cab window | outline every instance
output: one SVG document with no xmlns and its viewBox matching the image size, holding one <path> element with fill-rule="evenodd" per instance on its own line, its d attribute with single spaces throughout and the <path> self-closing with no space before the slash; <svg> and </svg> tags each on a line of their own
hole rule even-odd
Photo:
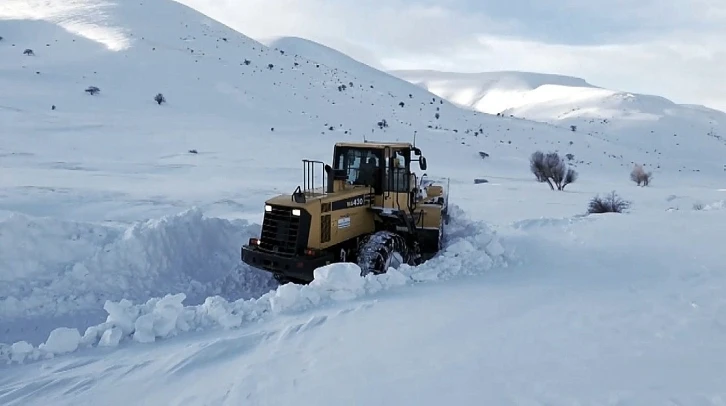
<svg viewBox="0 0 726 406">
<path fill-rule="evenodd" d="M 398 150 L 393 152 L 386 168 L 386 186 L 385 190 L 393 192 L 408 192 L 409 190 L 410 177 L 409 173 L 410 157 L 402 151 Z"/>
<path fill-rule="evenodd" d="M 379 190 L 379 171 L 381 160 L 379 151 L 363 149 L 343 149 L 338 154 L 336 161 L 336 169 L 342 169 L 346 171 L 347 175 L 347 180 L 348 184 L 371 186 Z"/>
</svg>

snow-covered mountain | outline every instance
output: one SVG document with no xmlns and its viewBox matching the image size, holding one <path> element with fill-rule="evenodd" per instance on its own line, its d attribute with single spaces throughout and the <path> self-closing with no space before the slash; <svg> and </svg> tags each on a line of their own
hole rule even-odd
<svg viewBox="0 0 726 406">
<path fill-rule="evenodd" d="M 705 121 L 723 124 L 726 113 L 699 105 L 677 104 L 663 97 L 615 90 L 594 86 L 583 79 L 560 75 L 513 71 L 474 73 L 445 72 L 428 70 L 394 70 L 389 73 L 421 86 L 459 105 L 486 113 L 524 116 L 529 115 L 531 119 L 546 121 L 581 119 L 603 119 L 642 120 L 647 121 L 657 117 L 670 116 L 686 120 L 699 118 Z"/>
<path fill-rule="evenodd" d="M 703 106 L 677 104 L 663 97 L 612 90 L 594 86 L 583 79 L 561 75 L 521 72 L 454 73 L 425 70 L 393 70 L 386 73 L 417 85 L 446 100 L 466 109 L 499 116 L 519 118 L 545 123 L 567 129 L 648 154 L 663 155 L 700 156 L 698 160 L 690 160 L 677 169 L 686 171 L 704 161 L 719 160 L 726 145 L 726 113 Z M 281 37 L 268 42 L 277 47 L 307 57 L 336 64 L 344 70 L 353 71 L 363 70 L 380 75 L 378 71 L 322 44 L 296 37 Z M 706 143 L 714 147 L 703 150 L 700 142 L 692 142 L 693 137 L 706 139 Z M 658 161 L 654 166 L 664 164 Z"/>
<path fill-rule="evenodd" d="M 549 134 L 540 144 L 544 149 L 568 142 L 568 132 L 517 120 L 500 120 L 485 114 L 463 110 L 410 83 L 362 65 L 344 70 L 265 46 L 177 2 L 163 0 L 112 3 L 98 0 L 35 2 L 15 1 L 0 4 L 3 39 L 0 43 L 0 89 L 0 117 L 4 174 L 0 181 L 3 194 L 0 206 L 10 217 L 0 226 L 9 240 L 0 246 L 2 279 L 9 282 L 0 285 L 0 315 L 10 324 L 39 320 L 37 339 L 46 337 L 52 324 L 45 319 L 71 320 L 78 328 L 104 315 L 104 300 L 143 300 L 169 292 L 185 292 L 188 303 L 201 303 L 208 295 L 224 293 L 230 298 L 249 297 L 272 284 L 266 276 L 251 283 L 239 261 L 239 245 L 259 229 L 243 221 L 260 222 L 264 200 L 275 194 L 292 192 L 301 180 L 303 158 L 329 161 L 335 141 L 412 140 L 415 133 L 436 174 L 473 180 L 472 168 L 482 164 L 478 150 L 486 150 L 502 169 L 512 165 L 526 175 L 529 147 L 516 158 L 507 155 L 531 137 Z M 194 206 L 208 215 L 230 217 L 243 223 L 203 219 Z M 11 327 L 4 341 L 25 338 L 25 332 Z M 624 170 L 631 164 L 622 158 L 604 164 Z M 173 231 L 187 223 L 195 225 L 181 237 Z M 593 138 L 582 143 L 596 148 L 600 141 Z M 166 101 L 158 105 L 153 97 L 161 93 Z M 49 239 L 38 249 L 37 238 Z"/>
<path fill-rule="evenodd" d="M 575 126 L 583 130 L 607 135 L 627 143 L 627 139 L 618 139 L 617 133 L 627 133 L 630 138 L 653 138 L 648 134 L 665 135 L 679 134 L 687 137 L 707 135 L 726 142 L 726 113 L 703 106 L 677 104 L 663 97 L 602 88 L 592 85 L 583 79 L 558 75 L 524 72 L 511 72 L 461 73 L 424 70 L 397 70 L 390 73 L 420 86 L 456 104 L 473 110 L 494 114 L 510 115 L 565 126 Z"/>
<path fill-rule="evenodd" d="M 361 70 L 361 63 L 378 70 L 386 69 L 374 57 L 366 55 L 366 58 L 355 58 L 336 49 L 311 40 L 299 37 L 281 36 L 266 37 L 256 39 L 271 48 L 285 51 L 328 66 L 334 69 L 339 69 L 351 72 L 355 72 Z M 387 80 L 391 80 L 391 75 L 381 72 L 380 79 Z M 347 47 L 355 47 L 348 44 Z M 362 53 L 365 51 L 360 51 L 357 53 Z"/>
<path fill-rule="evenodd" d="M 699 132 L 637 144 L 632 135 L 615 127 L 602 134 L 514 117 L 500 117 L 458 107 L 423 88 L 327 50 L 314 56 L 315 43 L 279 41 L 268 47 L 181 4 L 167 0 L 121 1 L 0 1 L 0 324 L 0 405 L 261 404 L 540 404 L 579 403 L 663 404 L 674 399 L 683 404 L 715 404 L 723 397 L 725 276 L 720 243 L 726 213 L 722 142 Z M 291 191 L 302 181 L 301 158 L 330 161 L 334 141 L 411 140 L 414 134 L 429 163 L 428 175 L 450 177 L 453 208 L 444 252 L 427 263 L 361 279 L 355 266 L 340 264 L 321 269 L 312 285 L 277 285 L 268 275 L 240 264 L 239 246 L 258 233 L 264 200 Z M 568 154 L 581 177 L 564 192 L 552 192 L 529 172 L 528 157 L 537 149 Z M 633 207 L 622 215 L 583 215 L 591 197 L 616 189 Z M 635 162 L 655 173 L 651 186 L 639 188 L 627 178 Z M 656 133 L 671 131 L 666 122 L 652 122 Z"/>
</svg>

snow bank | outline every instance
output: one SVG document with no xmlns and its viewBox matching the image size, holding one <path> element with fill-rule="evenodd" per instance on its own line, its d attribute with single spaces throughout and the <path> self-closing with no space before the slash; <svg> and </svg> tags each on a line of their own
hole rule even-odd
<svg viewBox="0 0 726 406">
<path fill-rule="evenodd" d="M 47 218 L 34 218 L 16 213 L 12 213 L 0 222 L 0 275 L 1 289 L 12 288 L 13 281 L 28 280 L 51 276 L 52 270 L 62 269 L 91 256 L 101 247 L 111 242 L 119 236 L 122 230 L 109 226 L 77 223 Z M 4 295 L 6 291 L 0 290 L 0 297 Z"/>
<path fill-rule="evenodd" d="M 278 285 L 266 274 L 240 264 L 239 247 L 252 236 L 257 235 L 259 227 L 240 220 L 234 221 L 204 217 L 200 210 L 192 209 L 176 215 L 134 224 L 128 227 L 79 223 L 14 215 L 0 222 L 0 319 L 7 320 L 37 316 L 57 316 L 84 310 L 99 309 L 106 300 L 117 301 L 123 299 L 142 301 L 171 292 L 184 292 L 190 301 L 200 303 L 209 295 L 224 295 L 233 298 L 258 296 Z"/>
<path fill-rule="evenodd" d="M 0 359 L 9 363 L 48 358 L 80 348 L 100 347 L 114 347 L 125 341 L 148 343 L 174 336 L 184 332 L 216 328 L 233 328 L 279 314 L 310 309 L 326 303 L 351 300 L 390 289 L 427 281 L 443 280 L 462 275 L 469 275 L 484 272 L 494 267 L 506 266 L 509 255 L 499 242 L 496 236 L 484 223 L 469 222 L 458 208 L 452 207 L 452 220 L 447 230 L 446 247 L 438 256 L 417 267 L 405 266 L 398 269 L 390 269 L 386 274 L 360 276 L 361 269 L 353 263 L 332 264 L 315 270 L 315 280 L 308 285 L 285 284 L 259 297 L 245 300 L 229 301 L 219 296 L 208 297 L 202 304 L 190 306 L 182 305 L 187 296 L 183 293 L 151 299 L 142 304 L 134 304 L 131 300 L 106 301 L 104 308 L 108 314 L 105 322 L 88 328 L 82 336 L 67 329 L 58 329 L 52 332 L 47 342 L 36 348 L 23 341 L 10 345 L 0 344 Z"/>
<path fill-rule="evenodd" d="M 722 200 L 704 206 L 702 210 L 707 211 L 717 210 L 721 210 L 726 209 L 726 200 Z"/>
</svg>

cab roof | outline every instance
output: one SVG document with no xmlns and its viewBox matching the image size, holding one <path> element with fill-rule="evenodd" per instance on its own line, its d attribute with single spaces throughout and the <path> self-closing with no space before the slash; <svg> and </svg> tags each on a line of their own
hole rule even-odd
<svg viewBox="0 0 726 406">
<path fill-rule="evenodd" d="M 386 147 L 390 147 L 394 149 L 403 149 L 407 148 L 410 149 L 414 146 L 410 143 L 404 142 L 380 142 L 374 141 L 372 142 L 351 143 L 345 142 L 340 142 L 335 144 L 336 147 L 368 148 L 381 149 Z"/>
</svg>

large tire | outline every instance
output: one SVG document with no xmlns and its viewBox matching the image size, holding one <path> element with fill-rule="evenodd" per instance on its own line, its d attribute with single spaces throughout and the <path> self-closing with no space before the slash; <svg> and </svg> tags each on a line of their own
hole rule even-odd
<svg viewBox="0 0 726 406">
<path fill-rule="evenodd" d="M 411 264 L 412 260 L 412 256 L 404 238 L 395 233 L 387 231 L 380 231 L 366 237 L 359 246 L 357 257 L 358 264 L 361 269 L 361 275 L 364 276 L 370 273 L 379 274 L 385 273 L 390 266 L 396 269 L 402 264 Z"/>
</svg>

